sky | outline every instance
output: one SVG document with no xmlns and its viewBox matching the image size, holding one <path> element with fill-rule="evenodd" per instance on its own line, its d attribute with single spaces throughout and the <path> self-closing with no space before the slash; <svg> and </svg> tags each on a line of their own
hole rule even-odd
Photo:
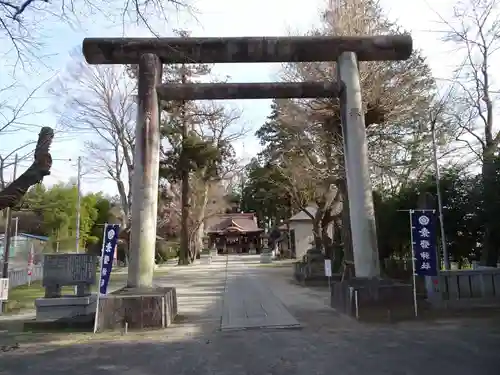
<svg viewBox="0 0 500 375">
<path fill-rule="evenodd" d="M 183 14 L 169 19 L 169 24 L 155 23 L 157 30 L 164 29 L 161 36 L 170 36 L 172 29 L 190 29 L 193 36 L 284 36 L 292 34 L 300 35 L 319 23 L 320 12 L 324 8 L 325 0 L 258 0 L 246 1 L 224 0 L 195 0 L 195 17 Z M 149 36 L 148 30 L 128 22 L 124 32 L 121 22 L 95 15 L 83 17 L 81 23 L 70 27 L 63 23 L 44 24 L 43 63 L 15 69 L 15 79 L 22 87 L 0 99 L 17 102 L 24 100 L 27 93 L 66 69 L 71 62 L 70 52 L 80 48 L 83 37 Z M 382 4 L 390 18 L 412 33 L 415 48 L 422 49 L 436 77 L 443 78 L 450 77 L 457 63 L 456 59 L 450 59 L 450 52 L 440 40 L 441 34 L 436 31 L 444 29 L 439 22 L 439 16 L 448 18 L 451 13 L 452 0 L 414 0 L 410 2 L 391 0 L 381 0 Z M 82 138 L 71 134 L 56 132 L 52 154 L 54 161 L 52 175 L 45 180 L 48 184 L 75 179 L 77 173 L 76 162 L 78 156 L 86 157 Z M 258 152 L 259 145 L 253 134 L 262 124 L 269 113 L 270 100 L 253 100 L 232 102 L 244 112 L 241 121 L 242 125 L 251 130 L 246 138 L 235 145 L 239 157 L 246 160 Z M 215 75 L 228 76 L 232 82 L 263 82 L 276 80 L 280 64 L 219 64 L 214 67 Z M 27 108 L 35 113 L 26 117 L 25 122 L 39 126 L 50 126 L 58 128 L 58 117 L 52 109 L 56 103 L 43 86 L 38 92 Z M 83 165 L 82 191 L 101 191 L 111 195 L 117 194 L 114 184 L 98 175 L 87 173 L 85 159 Z M 35 140 L 38 130 L 35 126 L 31 130 L 3 136 L 0 140 L 0 154 L 2 155 L 29 140 Z M 30 163 L 31 158 L 20 162 L 18 172 L 22 172 Z M 4 85 L 8 77 L 0 71 L 0 82 Z M 6 175 L 12 174 L 11 169 Z"/>
</svg>

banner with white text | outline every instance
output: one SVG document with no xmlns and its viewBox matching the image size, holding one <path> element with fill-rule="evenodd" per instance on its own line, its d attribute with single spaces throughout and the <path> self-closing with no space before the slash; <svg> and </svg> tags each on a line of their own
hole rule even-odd
<svg viewBox="0 0 500 375">
<path fill-rule="evenodd" d="M 118 240 L 119 228 L 119 224 L 106 224 L 104 229 L 103 244 L 101 260 L 101 266 L 100 281 L 99 286 L 100 294 L 106 294 L 112 269 L 114 254 Z"/>
<path fill-rule="evenodd" d="M 437 219 L 436 212 L 431 210 L 410 210 L 410 216 L 412 235 L 412 249 L 414 257 L 415 274 L 419 276 L 438 276 L 438 266 L 436 232 L 436 227 Z"/>
</svg>

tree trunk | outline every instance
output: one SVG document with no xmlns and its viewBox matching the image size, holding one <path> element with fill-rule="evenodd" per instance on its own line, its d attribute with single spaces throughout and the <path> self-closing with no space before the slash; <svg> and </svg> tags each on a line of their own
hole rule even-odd
<svg viewBox="0 0 500 375">
<path fill-rule="evenodd" d="M 52 158 L 50 153 L 50 149 L 54 135 L 53 129 L 49 127 L 43 127 L 40 131 L 37 144 L 35 148 L 34 157 L 34 161 L 30 167 L 10 184 L 4 190 L 0 191 L 0 210 L 17 205 L 28 190 L 32 186 L 43 181 L 44 176 L 50 175 L 50 171 L 52 164 Z"/>
<path fill-rule="evenodd" d="M 321 229 L 321 236 L 322 246 L 324 250 L 326 258 L 331 259 L 333 258 L 333 240 L 329 232 L 330 224 L 326 225 L 322 224 Z M 335 232 L 335 228 L 333 228 L 334 234 Z"/>
<path fill-rule="evenodd" d="M 121 180 L 117 180 L 116 183 L 120 199 L 120 201 L 125 218 L 126 221 L 128 222 L 130 214 L 130 203 L 128 199 L 128 196 L 125 190 L 124 184 Z"/>
<path fill-rule="evenodd" d="M 500 198 L 500 187 L 497 181 L 497 167 L 496 158 L 491 150 L 485 150 L 483 156 L 482 176 L 483 188 L 483 211 L 484 233 L 483 249 L 481 256 L 481 264 L 485 266 L 496 267 L 498 260 L 498 232 L 500 227 L 498 223 L 498 202 Z"/>
<path fill-rule="evenodd" d="M 190 187 L 190 172 L 188 168 L 188 164 L 187 155 L 185 151 L 184 143 L 186 142 L 188 135 L 188 125 L 186 120 L 185 103 L 183 103 L 181 108 L 182 130 L 182 148 L 180 158 L 180 164 L 182 169 L 181 178 L 181 239 L 180 244 L 179 265 L 186 265 L 190 263 L 190 246 L 191 244 L 189 231 L 190 201 L 191 190 Z M 186 83 L 186 77 L 183 70 L 182 79 L 182 84 Z"/>
<path fill-rule="evenodd" d="M 350 220 L 349 201 L 346 182 L 344 178 L 338 185 L 340 191 L 342 202 L 342 211 L 340 217 L 341 232 L 340 233 L 342 246 L 341 250 L 342 256 L 342 260 L 340 260 L 343 275 L 342 278 L 349 278 L 355 276 L 354 260 Z"/>
<path fill-rule="evenodd" d="M 313 228 L 312 229 L 314 241 L 314 246 L 317 251 L 319 251 L 323 252 L 322 230 L 321 226 L 320 221 L 315 219 L 312 224 L 313 224 Z"/>
<path fill-rule="evenodd" d="M 180 244 L 179 265 L 185 265 L 189 264 L 189 250 L 190 246 L 189 231 L 189 216 L 190 212 L 189 208 L 189 197 L 190 193 L 189 180 L 189 172 L 190 171 L 186 170 L 182 172 L 181 206 L 182 204 L 181 221 L 181 239 Z"/>
<path fill-rule="evenodd" d="M 346 261 L 353 262 L 354 260 L 353 254 L 352 239 L 350 223 L 349 200 L 347 190 L 346 181 L 342 180 L 338 185 L 342 196 L 342 204 L 341 223 L 342 221 L 341 239 L 343 246 L 344 260 Z"/>
<path fill-rule="evenodd" d="M 189 262 L 190 264 L 194 262 L 195 261 L 197 252 L 196 247 L 196 239 L 195 241 L 196 235 L 196 231 L 195 231 L 191 233 L 190 232 L 189 243 Z"/>
<path fill-rule="evenodd" d="M 129 265 L 129 261 L 130 243 L 130 233 L 129 233 L 126 238 L 126 246 L 123 247 L 124 250 L 125 264 L 127 266 Z M 129 225 L 130 223 L 128 219 L 127 221 L 124 217 L 121 221 L 121 232 L 127 232 L 129 229 Z"/>
<path fill-rule="evenodd" d="M 343 223 L 341 217 L 336 217 L 333 222 L 334 231 L 332 245 L 332 260 L 333 258 L 332 267 L 332 272 L 337 273 L 340 269 L 342 265 L 343 259 L 344 261 L 345 252 L 343 244 Z"/>
<path fill-rule="evenodd" d="M 204 221 L 206 214 L 206 210 L 208 202 L 208 192 L 209 188 L 208 184 L 205 184 L 201 193 L 199 208 L 197 214 L 196 221 L 197 227 L 195 235 L 195 242 L 196 256 L 200 253 L 203 248 L 204 225 Z"/>
</svg>

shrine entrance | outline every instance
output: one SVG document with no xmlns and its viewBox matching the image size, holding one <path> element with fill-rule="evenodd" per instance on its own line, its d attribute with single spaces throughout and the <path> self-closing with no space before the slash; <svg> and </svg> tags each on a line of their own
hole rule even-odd
<svg viewBox="0 0 500 375">
<path fill-rule="evenodd" d="M 216 222 L 209 227 L 206 232 L 209 239 L 209 248 L 215 247 L 219 254 L 239 254 L 260 253 L 262 246 L 261 235 L 264 230 L 257 227 L 255 214 L 251 213 L 232 213 L 228 214 L 216 215 Z"/>
<path fill-rule="evenodd" d="M 228 38 L 85 38 L 83 42 L 83 53 L 87 62 L 91 64 L 138 64 L 138 110 L 133 182 L 132 187 L 131 253 L 128 285 L 132 287 L 152 286 L 154 270 L 154 258 L 156 230 L 160 135 L 158 98 L 165 101 L 184 100 L 263 99 L 274 98 L 340 98 L 341 119 L 354 260 L 356 276 L 363 278 L 375 278 L 380 276 L 375 219 L 369 166 L 365 123 L 359 75 L 358 61 L 406 60 L 412 54 L 412 39 L 410 35 L 382 35 L 372 36 L 232 37 Z M 336 61 L 337 83 L 333 79 L 323 82 L 235 83 L 192 83 L 182 84 L 162 83 L 162 64 L 264 63 L 295 62 L 311 62 L 316 61 Z"/>
</svg>

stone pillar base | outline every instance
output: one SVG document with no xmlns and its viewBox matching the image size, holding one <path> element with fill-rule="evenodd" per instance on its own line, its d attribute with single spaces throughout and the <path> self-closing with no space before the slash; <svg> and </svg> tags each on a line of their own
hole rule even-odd
<svg viewBox="0 0 500 375">
<path fill-rule="evenodd" d="M 36 321 L 45 321 L 68 320 L 78 317 L 81 319 L 87 317 L 89 321 L 93 320 L 93 315 L 95 314 L 96 308 L 97 294 L 92 294 L 92 295 L 80 297 L 76 296 L 66 296 L 54 298 L 38 298 L 35 300 L 36 316 Z"/>
<path fill-rule="evenodd" d="M 340 312 L 346 314 L 359 320 L 368 321 L 394 321 L 414 318 L 413 288 L 411 284 L 404 284 L 388 279 L 378 279 L 355 278 L 345 281 L 332 282 L 331 293 L 331 306 Z"/>
<path fill-rule="evenodd" d="M 97 331 L 116 330 L 123 330 L 126 325 L 129 330 L 155 329 L 166 328 L 172 324 L 177 314 L 177 302 L 176 289 L 171 287 L 155 287 L 146 289 L 124 288 L 105 296 L 101 296 L 99 300 L 99 308 L 97 317 Z"/>
</svg>

